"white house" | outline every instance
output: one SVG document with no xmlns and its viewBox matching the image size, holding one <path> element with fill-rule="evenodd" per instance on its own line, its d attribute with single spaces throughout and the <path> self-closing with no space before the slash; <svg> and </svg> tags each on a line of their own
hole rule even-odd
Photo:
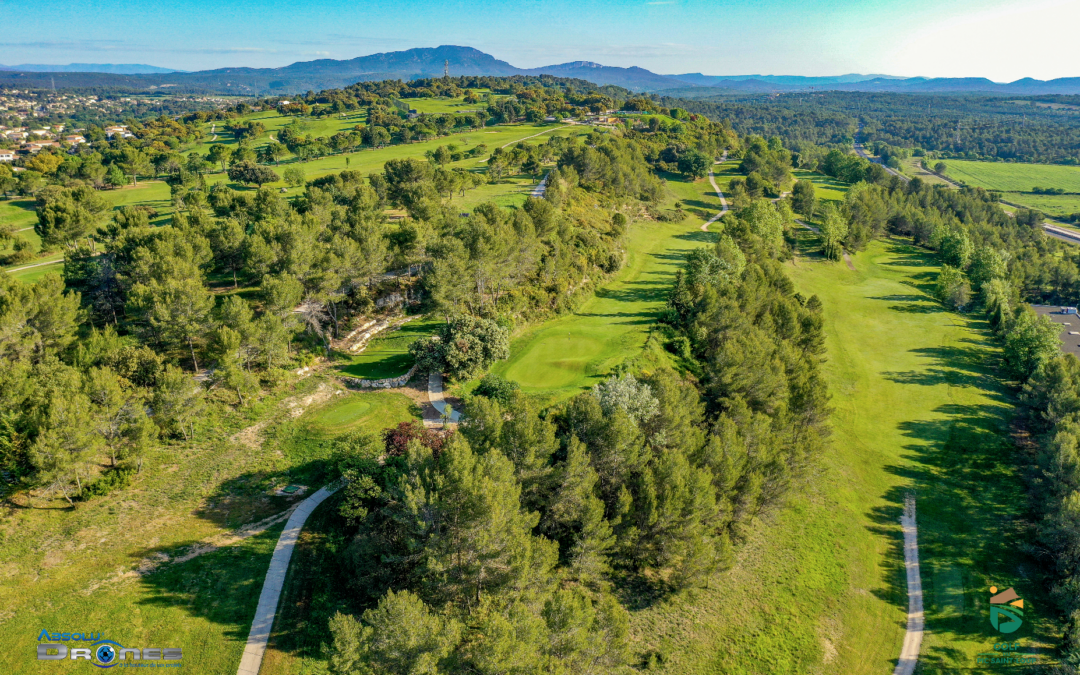
<svg viewBox="0 0 1080 675">
<path fill-rule="evenodd" d="M 16 154 L 16 150 L 4 149 L 0 149 L 0 162 L 10 162 L 14 161 Z"/>
</svg>

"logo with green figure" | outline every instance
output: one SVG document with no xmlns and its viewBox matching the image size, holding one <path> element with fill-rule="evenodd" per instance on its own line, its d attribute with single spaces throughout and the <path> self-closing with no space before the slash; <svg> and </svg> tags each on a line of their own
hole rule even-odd
<svg viewBox="0 0 1080 675">
<path fill-rule="evenodd" d="M 1024 602 L 1012 587 L 999 593 L 997 587 L 991 586 L 990 591 L 991 595 L 990 602 L 990 622 L 994 629 L 1004 634 L 1012 633 L 1019 629 L 1023 622 Z"/>
</svg>

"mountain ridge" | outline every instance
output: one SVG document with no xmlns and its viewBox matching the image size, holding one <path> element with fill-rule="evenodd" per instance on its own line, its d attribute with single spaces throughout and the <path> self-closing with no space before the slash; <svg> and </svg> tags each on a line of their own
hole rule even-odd
<svg viewBox="0 0 1080 675">
<path fill-rule="evenodd" d="M 181 73 L 186 71 L 143 64 L 104 64 L 82 63 L 71 63 L 66 65 L 50 64 L 21 64 L 9 66 L 0 64 L 0 70 L 7 71 L 57 73 L 58 72 L 85 73 L 103 73 L 127 75 L 136 74 L 150 74 Z"/>
<path fill-rule="evenodd" d="M 144 73 L 109 72 L 103 68 L 159 68 L 137 64 L 71 64 L 54 68 L 83 67 L 99 69 L 84 71 L 57 70 L 45 71 L 11 70 L 20 66 L 0 66 L 0 86 L 52 87 L 119 87 L 143 90 L 170 88 L 176 91 L 200 91 L 238 95 L 287 95 L 347 86 L 356 82 L 384 79 L 408 80 L 443 76 L 445 66 L 451 75 L 504 76 L 541 74 L 586 80 L 599 85 L 616 85 L 639 93 L 698 87 L 757 93 L 776 93 L 817 90 L 917 93 L 980 93 L 1009 95 L 1080 94 L 1080 76 L 1045 81 L 1027 77 L 1010 83 L 998 83 L 981 77 L 955 78 L 900 77 L 882 74 L 848 74 L 832 76 L 760 75 L 714 76 L 695 73 L 663 75 L 638 67 L 618 67 L 582 60 L 524 69 L 469 46 L 444 45 L 437 47 L 378 53 L 345 60 L 325 59 L 297 62 L 277 68 L 228 67 L 194 72 L 175 71 Z"/>
</svg>

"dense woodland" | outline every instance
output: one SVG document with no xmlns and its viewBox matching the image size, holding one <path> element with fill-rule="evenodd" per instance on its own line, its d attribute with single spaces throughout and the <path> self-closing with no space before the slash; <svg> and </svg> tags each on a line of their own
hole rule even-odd
<svg viewBox="0 0 1080 675">
<path fill-rule="evenodd" d="M 948 158 L 1069 164 L 1080 164 L 1080 115 L 1074 109 L 1054 109 L 1034 104 L 1044 100 L 1067 103 L 1077 97 L 1023 97 L 1019 100 L 1005 97 L 844 92 L 821 92 L 692 100 L 659 98 L 660 105 L 680 108 L 718 120 L 730 120 L 737 133 L 782 138 L 796 153 L 808 145 L 849 146 L 857 136 L 865 143 L 879 142 Z"/>
</svg>

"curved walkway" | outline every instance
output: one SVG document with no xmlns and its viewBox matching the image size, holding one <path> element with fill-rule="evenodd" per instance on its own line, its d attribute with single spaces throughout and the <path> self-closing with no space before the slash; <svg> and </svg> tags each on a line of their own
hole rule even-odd
<svg viewBox="0 0 1080 675">
<path fill-rule="evenodd" d="M 718 220 L 726 214 L 728 210 L 728 206 L 725 198 L 719 187 L 715 181 L 715 177 L 712 168 L 709 169 L 708 178 L 711 185 L 721 203 L 721 210 L 700 227 L 702 231 L 708 232 L 709 225 Z M 720 161 L 714 164 L 720 164 L 727 160 L 728 152 L 725 150 Z"/>
<path fill-rule="evenodd" d="M 251 628 L 238 670 L 236 675 L 254 675 L 258 674 L 273 624 L 290 560 L 301 530 L 307 519 L 317 506 L 336 491 L 338 487 L 325 486 L 299 504 L 288 520 L 275 548 L 264 582 Z"/>
<path fill-rule="evenodd" d="M 901 524 L 904 537 L 904 552 L 909 600 L 907 627 L 900 656 L 894 671 L 894 675 L 912 675 L 917 664 L 924 630 L 924 614 L 918 550 L 916 514 L 914 496 L 908 495 L 905 499 L 904 513 L 901 517 Z"/>
<path fill-rule="evenodd" d="M 445 417 L 447 405 L 443 398 L 443 378 L 441 373 L 433 372 L 429 374 L 428 385 L 428 389 L 429 401 L 442 417 Z M 451 409 L 450 422 L 455 423 L 459 422 L 461 416 L 460 412 Z"/>
<path fill-rule="evenodd" d="M 534 198 L 540 198 L 544 196 L 546 189 L 550 172 L 547 172 L 539 183 L 536 187 L 532 192 L 530 196 Z"/>
</svg>

